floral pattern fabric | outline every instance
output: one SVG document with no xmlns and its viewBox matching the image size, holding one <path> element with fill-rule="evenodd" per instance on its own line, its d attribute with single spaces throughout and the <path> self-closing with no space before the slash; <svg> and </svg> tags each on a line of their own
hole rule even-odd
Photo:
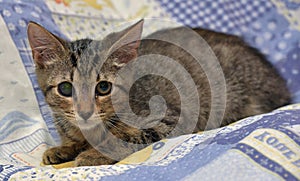
<svg viewBox="0 0 300 181">
<path fill-rule="evenodd" d="M 287 80 L 288 86 L 293 95 L 293 103 L 300 103 L 300 3 L 294 0 L 244 0 L 240 1 L 230 0 L 219 1 L 201 0 L 178 1 L 173 0 L 64 0 L 0 0 L 0 58 L 1 62 L 0 117 L 0 180 L 157 180 L 223 180 L 231 180 L 235 179 L 252 180 L 260 178 L 264 180 L 300 180 L 300 104 L 295 104 L 266 114 L 250 117 L 225 127 L 196 134 L 185 135 L 175 138 L 160 141 L 128 157 L 117 164 L 108 166 L 86 167 L 72 168 L 72 162 L 54 166 L 41 166 L 41 158 L 44 151 L 49 147 L 59 144 L 60 141 L 52 121 L 51 113 L 38 86 L 26 33 L 26 28 L 29 21 L 33 21 L 39 23 L 58 36 L 71 40 L 85 37 L 98 38 L 112 31 L 126 21 L 134 22 L 141 18 L 146 18 L 145 28 L 146 34 L 169 25 L 162 24 L 155 26 L 146 23 L 150 20 L 169 19 L 178 23 L 194 27 L 199 26 L 217 31 L 241 36 L 253 46 L 259 49 Z"/>
</svg>

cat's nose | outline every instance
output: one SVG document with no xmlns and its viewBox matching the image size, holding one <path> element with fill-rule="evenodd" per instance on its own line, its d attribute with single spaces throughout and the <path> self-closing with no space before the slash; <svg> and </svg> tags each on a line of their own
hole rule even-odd
<svg viewBox="0 0 300 181">
<path fill-rule="evenodd" d="M 79 112 L 79 116 L 85 120 L 87 120 L 92 116 L 93 112 L 94 111 L 91 111 L 87 112 Z"/>
</svg>

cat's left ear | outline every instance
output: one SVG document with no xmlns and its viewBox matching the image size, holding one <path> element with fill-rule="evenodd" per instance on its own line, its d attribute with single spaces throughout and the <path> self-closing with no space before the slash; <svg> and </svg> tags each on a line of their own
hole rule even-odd
<svg viewBox="0 0 300 181">
<path fill-rule="evenodd" d="M 141 38 L 142 34 L 144 20 L 142 19 L 133 25 L 120 32 L 116 33 L 121 35 L 119 39 L 113 44 L 109 51 L 109 53 L 110 51 L 112 56 L 116 58 L 114 63 L 117 64 L 122 65 L 127 63 L 133 59 L 137 57 L 138 51 L 139 46 L 141 42 Z"/>
<path fill-rule="evenodd" d="M 35 64 L 40 68 L 45 68 L 49 65 L 53 63 L 55 61 L 63 58 L 63 57 L 66 53 L 66 42 L 60 38 L 51 33 L 47 30 L 41 26 L 36 23 L 32 22 L 31 21 L 28 25 L 27 33 L 30 46 L 32 50 L 32 54 Z"/>
</svg>

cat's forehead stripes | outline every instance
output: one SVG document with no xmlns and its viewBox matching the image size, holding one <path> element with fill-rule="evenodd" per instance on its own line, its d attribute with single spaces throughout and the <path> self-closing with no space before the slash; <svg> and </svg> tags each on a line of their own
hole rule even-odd
<svg viewBox="0 0 300 181">
<path fill-rule="evenodd" d="M 73 66 L 76 67 L 77 67 L 78 60 L 81 55 L 84 54 L 87 49 L 90 45 L 90 43 L 93 41 L 89 39 L 84 39 L 80 41 L 79 40 L 71 42 L 70 44 L 69 42 L 69 48 L 71 53 L 70 58 L 70 60 Z"/>
<path fill-rule="evenodd" d="M 69 46 L 72 54 L 71 55 L 71 61 L 77 72 L 80 76 L 91 77 L 91 74 L 94 70 L 96 66 L 96 62 L 98 61 L 99 57 L 96 51 L 99 46 L 99 42 L 95 43 L 91 42 L 96 42 L 89 39 L 84 39 L 84 40 L 72 42 Z"/>
<path fill-rule="evenodd" d="M 96 66 L 97 66 L 94 61 L 95 59 L 99 59 L 99 57 L 100 56 L 96 55 L 94 57 L 87 55 L 83 55 L 79 60 L 77 63 L 77 67 L 76 69 L 81 76 L 86 76 L 90 77 L 92 72 L 95 71 Z"/>
<path fill-rule="evenodd" d="M 83 39 L 81 40 L 77 40 L 70 43 L 69 46 L 70 50 L 75 53 L 79 55 L 81 55 L 90 45 L 92 41 L 91 39 Z"/>
</svg>

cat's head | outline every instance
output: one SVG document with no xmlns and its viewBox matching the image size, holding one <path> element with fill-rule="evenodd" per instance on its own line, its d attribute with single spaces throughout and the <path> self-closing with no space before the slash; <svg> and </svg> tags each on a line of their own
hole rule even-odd
<svg viewBox="0 0 300 181">
<path fill-rule="evenodd" d="M 116 73 L 119 69 L 130 61 L 137 57 L 137 50 L 140 44 L 143 24 L 142 20 L 122 31 L 109 34 L 104 39 L 95 41 L 88 39 L 84 39 L 70 42 L 62 39 L 51 33 L 41 26 L 32 22 L 28 24 L 28 38 L 32 51 L 33 58 L 36 68 L 36 72 L 39 84 L 45 96 L 46 100 L 52 109 L 55 116 L 77 125 L 77 121 L 83 124 L 88 123 L 92 126 L 98 124 L 97 121 L 108 119 L 115 112 L 111 102 L 111 95 L 113 90 Z"/>
</svg>

